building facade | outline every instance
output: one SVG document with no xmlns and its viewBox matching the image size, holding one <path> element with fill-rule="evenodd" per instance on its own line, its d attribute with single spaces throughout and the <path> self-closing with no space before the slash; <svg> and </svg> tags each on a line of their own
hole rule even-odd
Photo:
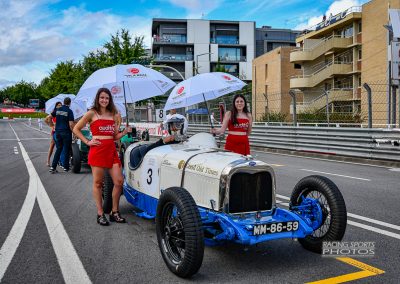
<svg viewBox="0 0 400 284">
<path fill-rule="evenodd" d="M 198 73 L 218 71 L 224 71 L 247 81 L 252 80 L 252 74 L 251 63 L 255 54 L 255 22 L 223 21 L 210 20 L 180 19 L 153 19 L 152 24 L 152 55 L 156 65 L 167 65 L 179 71 L 185 79 L 189 78 Z M 179 81 L 182 79 L 179 74 L 170 68 L 165 68 L 161 71 L 174 80 Z"/>
<path fill-rule="evenodd" d="M 296 37 L 301 33 L 298 31 L 287 29 L 276 29 L 269 26 L 263 26 L 260 28 L 256 28 L 256 58 L 266 53 L 271 51 L 276 48 L 282 46 L 296 46 Z"/>
<path fill-rule="evenodd" d="M 253 60 L 253 74 L 252 97 L 252 111 L 254 118 L 258 121 L 268 121 L 267 114 L 278 113 L 286 115 L 287 119 L 290 120 L 290 112 L 291 98 L 289 94 L 290 86 L 290 77 L 302 74 L 300 68 L 289 61 L 290 53 L 295 47 L 289 46 L 279 47 L 271 51 L 260 56 Z"/>
<path fill-rule="evenodd" d="M 290 89 L 300 89 L 304 95 L 304 103 L 298 106 L 298 111 L 303 111 L 320 109 L 326 106 L 327 94 L 329 107 L 332 112 L 360 114 L 365 118 L 367 105 L 365 92 L 362 87 L 363 83 L 387 82 L 387 46 L 388 42 L 387 31 L 384 27 L 388 22 L 388 7 L 399 8 L 400 1 L 384 0 L 373 0 L 359 7 L 352 7 L 336 15 L 332 15 L 317 25 L 303 32 L 296 40 L 298 48 L 292 51 L 290 55 L 290 62 L 301 65 L 301 74 L 290 80 Z M 381 123 L 376 118 L 374 123 Z"/>
</svg>

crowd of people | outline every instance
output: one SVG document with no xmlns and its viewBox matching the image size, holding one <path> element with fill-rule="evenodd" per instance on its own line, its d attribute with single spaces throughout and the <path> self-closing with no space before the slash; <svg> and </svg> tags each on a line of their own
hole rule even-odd
<svg viewBox="0 0 400 284">
<path fill-rule="evenodd" d="M 114 142 L 120 139 L 132 129 L 127 125 L 123 131 L 119 131 L 122 119 L 115 106 L 110 90 L 106 88 L 100 88 L 97 92 L 93 106 L 78 122 L 74 124 L 74 115 L 70 108 L 71 99 L 67 97 L 63 102 L 57 102 L 52 113 L 45 118 L 45 123 L 51 127 L 51 138 L 47 158 L 47 164 L 50 168 L 49 173 L 56 173 L 58 165 L 67 173 L 70 168 L 69 158 L 72 140 L 72 133 L 90 148 L 88 156 L 88 163 L 91 167 L 93 179 L 92 190 L 97 212 L 97 223 L 104 226 L 109 225 L 109 221 L 119 223 L 125 223 L 126 221 L 119 212 L 119 202 L 122 191 L 123 178 L 121 169 L 122 165 Z M 226 140 L 225 149 L 245 156 L 250 154 L 249 138 L 248 137 L 251 132 L 252 114 L 248 111 L 246 98 L 239 94 L 234 96 L 231 110 L 225 113 L 222 123 L 218 123 L 212 115 L 212 124 L 211 133 L 221 135 L 228 129 L 228 135 Z M 162 122 L 161 127 L 168 131 L 168 135 L 149 145 L 147 151 L 166 144 L 179 143 L 176 138 L 178 134 L 182 135 L 186 132 L 188 123 L 185 117 L 179 114 L 173 108 L 166 118 L 167 124 Z M 102 189 L 105 170 L 109 170 L 114 186 L 112 196 L 112 210 L 107 220 L 102 205 Z M 89 124 L 93 139 L 88 139 L 83 135 L 82 129 Z M 50 160 L 55 147 L 56 149 L 52 162 Z M 221 124 L 220 128 L 214 128 L 214 124 Z"/>
</svg>

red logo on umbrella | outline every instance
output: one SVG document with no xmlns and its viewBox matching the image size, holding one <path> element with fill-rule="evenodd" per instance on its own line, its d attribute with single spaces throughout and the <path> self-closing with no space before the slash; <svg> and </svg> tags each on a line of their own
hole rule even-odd
<svg viewBox="0 0 400 284">
<path fill-rule="evenodd" d="M 111 89 L 112 96 L 113 95 L 118 94 L 121 90 L 122 89 L 118 86 L 113 86 Z"/>
<path fill-rule="evenodd" d="M 184 92 L 184 86 L 183 86 L 179 88 L 177 92 L 177 94 L 180 94 L 178 95 L 182 94 L 183 90 Z"/>
<path fill-rule="evenodd" d="M 136 74 L 140 72 L 141 71 L 137 68 L 131 68 L 127 69 L 128 72 L 132 74 Z"/>
<path fill-rule="evenodd" d="M 227 80 L 232 80 L 231 77 L 230 77 L 226 75 L 222 75 L 223 78 Z"/>
</svg>

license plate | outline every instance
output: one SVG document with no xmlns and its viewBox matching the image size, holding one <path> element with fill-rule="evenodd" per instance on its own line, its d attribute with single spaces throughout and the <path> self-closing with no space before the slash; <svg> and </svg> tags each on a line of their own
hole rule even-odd
<svg viewBox="0 0 400 284">
<path fill-rule="evenodd" d="M 265 224 L 255 225 L 253 229 L 253 235 L 257 236 L 260 235 L 285 232 L 297 231 L 299 226 L 298 222 L 296 221 L 291 221 L 289 222 L 285 222 L 271 223 Z"/>
</svg>

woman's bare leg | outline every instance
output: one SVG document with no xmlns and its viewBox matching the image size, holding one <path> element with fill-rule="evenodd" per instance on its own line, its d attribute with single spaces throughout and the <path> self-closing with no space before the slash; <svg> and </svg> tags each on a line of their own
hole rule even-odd
<svg viewBox="0 0 400 284">
<path fill-rule="evenodd" d="M 104 174 L 104 168 L 92 166 L 93 184 L 93 197 L 95 201 L 97 210 L 97 214 L 100 215 L 104 214 L 103 208 L 102 205 L 102 190 Z"/>
<path fill-rule="evenodd" d="M 49 151 L 48 149 L 47 163 L 48 167 L 50 165 L 51 157 L 55 146 L 55 142 L 53 138 L 52 138 L 50 142 Z"/>
<path fill-rule="evenodd" d="M 122 167 L 118 164 L 113 164 L 113 166 L 109 171 L 109 172 L 114 184 L 112 196 L 113 203 L 112 206 L 112 212 L 120 211 L 119 210 L 119 203 L 120 197 L 122 193 L 123 178 L 121 168 Z"/>
</svg>

